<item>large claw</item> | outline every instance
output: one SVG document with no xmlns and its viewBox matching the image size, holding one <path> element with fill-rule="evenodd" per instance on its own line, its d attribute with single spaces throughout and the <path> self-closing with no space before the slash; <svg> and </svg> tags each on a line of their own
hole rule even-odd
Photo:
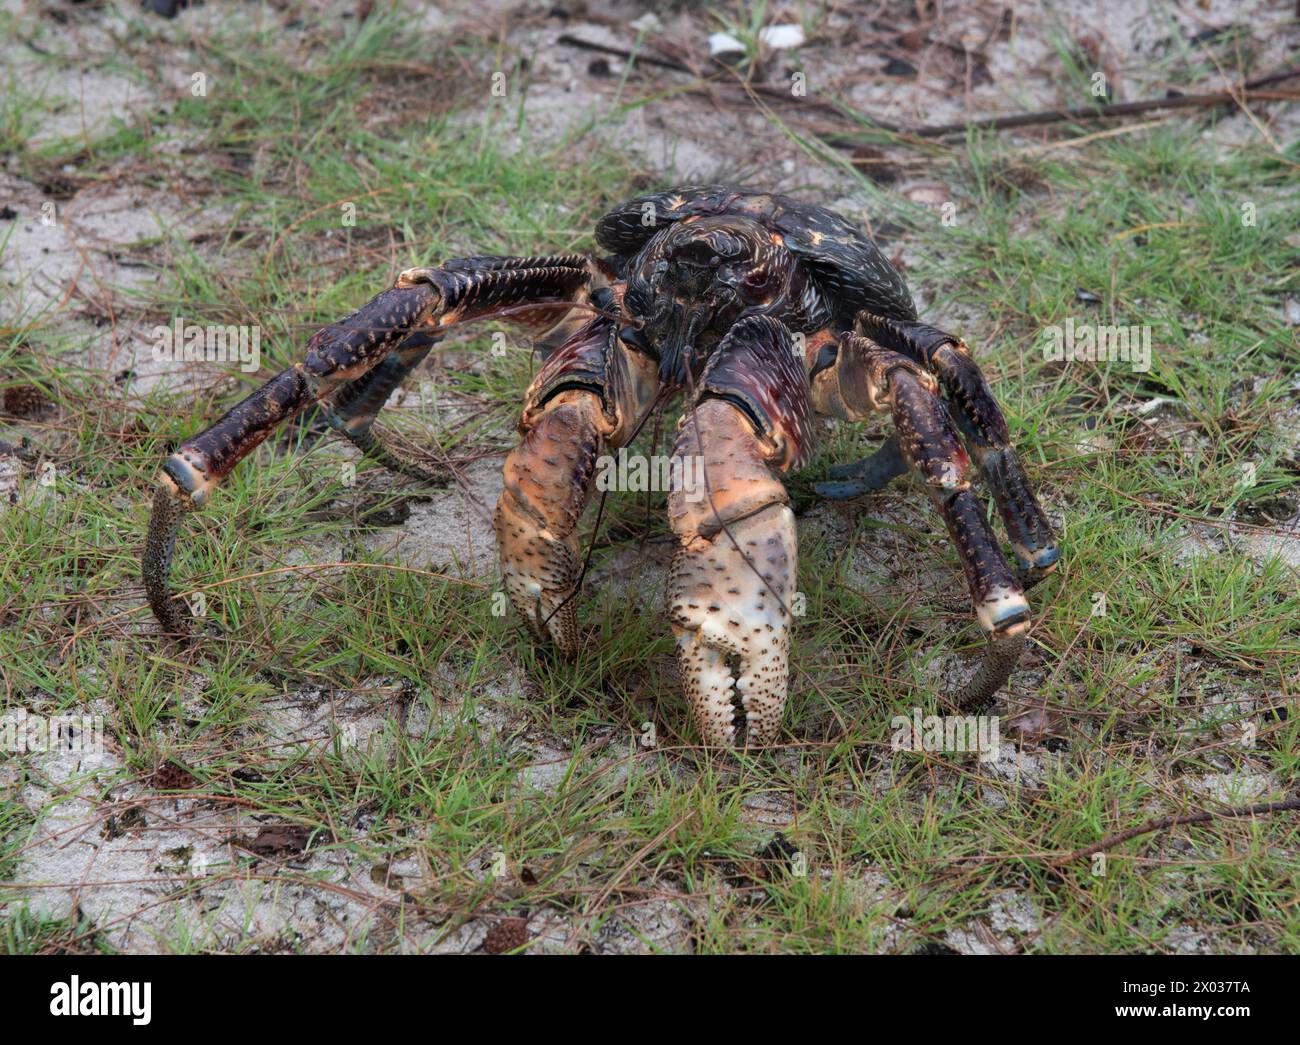
<svg viewBox="0 0 1300 1045">
<path fill-rule="evenodd" d="M 623 446 L 659 391 L 653 376 L 655 364 L 650 357 L 624 351 L 618 342 L 618 321 L 605 314 L 576 329 L 551 353 L 529 387 L 519 429 L 525 438 L 506 460 L 503 489 L 494 518 L 504 582 L 511 601 L 537 639 L 550 639 L 566 657 L 574 657 L 579 649 L 575 596 L 583 567 L 576 528 L 595 485 L 600 453 Z M 592 300 L 603 309 L 618 309 L 613 292 L 601 291 Z"/>
<path fill-rule="evenodd" d="M 733 403 L 706 399 L 683 424 L 675 456 L 683 465 L 673 470 L 668 513 L 681 542 L 669 581 L 670 614 L 677 640 L 685 691 L 699 731 L 706 743 L 729 746 L 756 746 L 772 742 L 779 731 L 787 691 L 791 617 L 797 562 L 796 528 L 783 486 L 767 465 L 773 448 L 765 447 Z M 703 455 L 696 435 L 705 432 Z"/>
<path fill-rule="evenodd" d="M 777 736 L 786 699 L 790 637 L 790 602 L 794 589 L 796 558 L 796 531 L 793 513 L 785 504 L 776 504 L 733 524 L 710 539 L 700 536 L 681 548 L 674 561 L 670 584 L 670 611 L 684 675 L 684 688 L 700 733 L 708 743 L 727 746 L 770 744 Z"/>
</svg>

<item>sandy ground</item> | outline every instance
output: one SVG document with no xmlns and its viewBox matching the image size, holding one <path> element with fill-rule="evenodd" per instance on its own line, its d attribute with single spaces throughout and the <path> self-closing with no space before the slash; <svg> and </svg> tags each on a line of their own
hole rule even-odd
<svg viewBox="0 0 1300 1045">
<path fill-rule="evenodd" d="M 124 951 L 151 951 L 183 925 L 195 949 L 258 936 L 268 949 L 404 948 L 467 951 L 480 947 L 491 924 L 479 919 L 453 932 L 411 916 L 407 887 L 439 872 L 408 858 L 374 866 L 347 854 L 258 839 L 266 824 L 202 795 L 159 800 L 148 782 L 122 784 L 124 768 L 111 752 L 86 760 L 58 752 L 30 762 L 22 803 L 42 813 L 38 836 L 14 876 L 37 911 L 60 917 L 77 911 L 95 925 L 100 941 Z M 834 86 L 864 112 L 904 124 L 927 124 L 1085 102 L 1062 87 L 1056 33 L 1079 40 L 1121 98 L 1157 96 L 1175 85 L 1161 79 L 1161 62 L 1206 29 L 1247 22 L 1239 4 L 1227 0 L 1185 5 L 1166 19 L 1139 3 L 1100 5 L 1086 0 L 1003 6 L 943 3 L 942 27 L 919 32 L 898 3 L 820 5 L 816 35 L 800 55 L 810 94 Z M 134 371 L 141 392 L 157 381 L 183 389 L 213 382 L 210 369 L 153 361 L 129 290 L 157 277 L 140 262 L 162 262 L 159 231 L 182 232 L 202 251 L 205 237 L 220 235 L 226 215 L 139 182 L 129 159 L 98 182 L 67 192 L 54 171 L 44 186 L 0 172 L 0 235 L 10 237 L 0 262 L 0 322 L 54 313 L 50 336 L 84 365 L 108 372 Z M 653 5 L 613 0 L 554 3 L 444 3 L 438 12 L 414 3 L 413 25 L 431 41 L 468 32 L 499 41 L 506 54 L 528 57 L 527 134 L 543 138 L 608 115 L 619 96 L 624 60 L 563 44 L 565 35 L 616 48 L 632 47 L 640 26 L 661 42 L 660 54 L 700 55 L 707 24 L 693 5 L 671 5 L 647 22 Z M 622 143 L 654 179 L 741 179 L 805 193 L 853 214 L 865 209 L 847 181 L 818 165 L 761 115 L 715 106 L 709 96 L 680 95 L 639 108 L 601 133 Z M 43 3 L 3 0 L 0 7 L 15 30 L 0 46 L 4 70 L 62 101 L 41 135 L 96 137 L 140 108 L 169 104 L 138 78 L 81 67 L 76 56 L 108 47 L 103 27 L 132 17 L 109 6 L 80 12 L 56 33 L 41 30 Z M 443 500 L 416 503 L 408 520 L 374 540 L 415 565 L 447 565 L 484 579 L 496 576 L 488 512 L 500 489 L 499 462 L 487 459 L 468 469 L 466 483 Z M 267 705 L 266 713 L 288 745 L 365 744 L 393 727 L 390 704 L 367 693 L 325 695 L 307 692 Z M 693 901 L 680 895 L 612 919 L 593 943 L 599 951 L 683 949 L 689 945 Z M 1033 902 L 1010 891 L 995 898 L 987 920 L 947 940 L 958 951 L 997 953 L 1039 927 Z M 1273 30 L 1288 18 L 1287 3 L 1253 4 L 1244 48 L 1254 69 L 1279 68 L 1294 51 L 1295 39 Z M 548 737 L 523 737 L 533 762 L 520 776 L 520 789 L 555 787 L 569 754 Z M 181 70 L 187 31 L 245 12 L 209 3 L 160 28 Z M 879 544 L 851 565 L 862 587 L 897 583 L 887 544 Z M 543 910 L 529 924 L 541 950 L 565 949 L 575 928 L 560 912 Z M 1276 790 L 1271 780 L 1203 779 L 1205 792 L 1241 800 Z M 1005 749 L 997 773 L 1033 782 L 1047 771 L 1040 757 Z M 758 823 L 788 828 L 794 812 L 780 796 L 763 796 L 748 810 Z M 850 524 L 844 508 L 815 508 L 800 525 L 809 534 L 843 532 Z M 653 604 L 667 556 L 653 547 L 637 565 L 648 579 L 638 595 Z M 488 692 L 477 694 L 478 728 L 487 732 L 508 727 Z M 766 62 L 764 83 L 780 89 L 796 70 L 790 57 L 776 53 Z M 909 163 L 893 187 L 921 198 L 932 181 Z M 1222 120 L 1215 132 L 1225 144 L 1258 132 L 1242 117 Z M 404 728 L 417 738 L 441 728 L 427 711 L 412 709 Z M 60 75 L 52 75 L 24 41 L 69 56 Z M 864 905 L 883 892 L 884 871 L 868 871 L 860 881 Z M 1209 554 L 1211 537 L 1190 534 L 1187 555 Z M 1261 549 L 1300 563 L 1295 542 Z M 611 736 L 605 755 L 614 771 L 621 763 L 621 742 Z M 260 859 L 236 875 L 227 872 L 252 852 Z M 322 18 L 354 5 L 315 4 Z M 1275 134 L 1295 129 L 1293 113 L 1274 125 Z M 772 102 L 774 110 L 799 121 L 789 102 Z M 462 706 L 446 701 L 440 713 L 455 718 Z M 529 683 L 506 677 L 497 685 L 516 689 Z M 156 145 L 163 156 L 178 143 L 162 139 Z M 1185 950 L 1202 946 L 1189 929 Z"/>
</svg>

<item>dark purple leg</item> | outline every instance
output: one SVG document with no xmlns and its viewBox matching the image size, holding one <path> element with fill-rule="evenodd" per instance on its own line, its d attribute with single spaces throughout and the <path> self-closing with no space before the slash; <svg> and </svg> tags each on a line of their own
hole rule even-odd
<svg viewBox="0 0 1300 1045">
<path fill-rule="evenodd" d="M 979 623 L 990 639 L 985 661 L 972 679 L 955 696 L 963 708 L 983 704 L 1006 682 L 1023 648 L 1030 616 L 1028 602 L 985 519 L 984 507 L 969 483 L 969 458 L 932 374 L 910 358 L 859 335 L 846 333 L 841 340 L 834 372 L 825 379 L 823 402 L 833 413 L 856 420 L 871 411 L 890 411 L 896 430 L 900 455 L 909 468 L 923 483 L 959 554 Z"/>
<path fill-rule="evenodd" d="M 184 511 L 202 506 L 222 479 L 281 423 L 313 403 L 340 395 L 345 401 L 372 398 L 363 380 L 415 332 L 435 335 L 451 324 L 497 314 L 539 325 L 560 318 L 589 279 L 588 263 L 581 254 L 531 258 L 474 258 L 455 260 L 435 269 L 413 269 L 402 273 L 395 284 L 343 320 L 319 331 L 309 340 L 305 360 L 282 372 L 227 412 L 211 428 L 187 441 L 165 462 L 158 483 L 142 561 L 142 576 L 150 607 L 167 632 L 182 633 L 187 614 L 184 604 L 169 593 L 168 576 L 179 518 Z M 527 305 L 525 313 L 511 311 Z"/>
<path fill-rule="evenodd" d="M 890 319 L 863 312 L 857 318 L 857 331 L 876 342 L 899 352 L 936 374 L 971 454 L 978 465 L 1001 516 L 1018 561 L 1030 582 L 1038 581 L 1055 567 L 1061 556 L 1050 525 L 1039 506 L 1010 441 L 1009 430 L 1002 413 L 968 347 L 959 338 L 924 324 Z"/>
</svg>

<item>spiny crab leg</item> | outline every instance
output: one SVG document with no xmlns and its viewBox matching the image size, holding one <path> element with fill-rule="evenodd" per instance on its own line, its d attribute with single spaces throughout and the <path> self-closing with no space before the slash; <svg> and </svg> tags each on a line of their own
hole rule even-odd
<svg viewBox="0 0 1300 1045">
<path fill-rule="evenodd" d="M 440 469 L 431 469 L 390 444 L 374 432 L 374 422 L 391 395 L 420 364 L 443 335 L 418 331 L 410 335 L 364 376 L 346 384 L 333 395 L 325 416 L 331 428 L 343 435 L 365 455 L 389 470 L 431 485 L 444 485 L 450 476 Z"/>
<path fill-rule="evenodd" d="M 813 444 L 812 412 L 803 368 L 795 363 L 792 336 L 779 321 L 761 316 L 739 321 L 718 347 L 700 381 L 693 408 L 680 422 L 669 499 L 670 521 L 680 543 L 669 581 L 670 614 L 677 642 L 685 690 L 698 730 L 706 744 L 725 746 L 760 746 L 777 739 L 787 695 L 790 636 L 796 580 L 797 538 L 794 517 L 779 475 L 805 464 Z"/>
<path fill-rule="evenodd" d="M 435 269 L 411 269 L 402 273 L 392 288 L 381 293 L 346 318 L 319 331 L 309 341 L 305 360 L 288 368 L 231 409 L 205 432 L 189 439 L 165 462 L 157 485 L 142 561 L 142 576 L 149 605 L 167 633 L 183 634 L 188 613 L 184 604 L 170 593 L 168 578 L 178 524 L 182 512 L 203 506 L 220 481 L 282 422 L 312 404 L 340 393 L 369 373 L 413 334 L 423 330 L 434 335 L 453 323 L 482 317 L 509 306 L 536 303 L 538 312 L 528 318 L 540 326 L 545 312 L 553 323 L 591 278 L 587 260 L 579 254 L 532 258 L 477 257 L 455 260 Z M 355 415 L 365 425 L 365 408 Z"/>
<path fill-rule="evenodd" d="M 966 708 L 985 704 L 1007 680 L 1021 655 L 1030 618 L 1030 607 L 985 518 L 984 506 L 969 484 L 970 461 L 939 392 L 937 379 L 912 360 L 861 335 L 847 334 L 843 336 L 836 374 L 841 405 L 853 413 L 867 409 L 891 412 L 901 453 L 911 471 L 921 479 L 959 554 L 980 626 L 989 638 L 985 658 L 973 677 L 953 696 L 959 706 Z"/>
<path fill-rule="evenodd" d="M 1035 497 L 1011 442 L 1008 425 L 983 375 L 965 343 L 949 333 L 921 323 L 888 319 L 863 311 L 856 319 L 857 331 L 877 343 L 900 352 L 938 376 L 955 421 L 989 489 L 1006 530 L 1027 587 L 1045 578 L 1056 566 L 1061 556 L 1051 527 Z"/>
</svg>

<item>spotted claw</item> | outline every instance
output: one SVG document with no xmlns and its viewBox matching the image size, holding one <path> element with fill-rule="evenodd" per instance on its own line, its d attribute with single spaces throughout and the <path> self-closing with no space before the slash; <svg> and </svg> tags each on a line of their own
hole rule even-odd
<svg viewBox="0 0 1300 1045">
<path fill-rule="evenodd" d="M 762 746 L 777 739 L 787 694 L 791 615 L 790 604 L 795 590 L 796 531 L 793 513 L 786 504 L 772 504 L 756 514 L 733 523 L 710 538 L 699 536 L 678 550 L 670 580 L 670 612 L 684 677 L 684 689 L 699 731 L 707 743 L 723 746 Z"/>
</svg>

